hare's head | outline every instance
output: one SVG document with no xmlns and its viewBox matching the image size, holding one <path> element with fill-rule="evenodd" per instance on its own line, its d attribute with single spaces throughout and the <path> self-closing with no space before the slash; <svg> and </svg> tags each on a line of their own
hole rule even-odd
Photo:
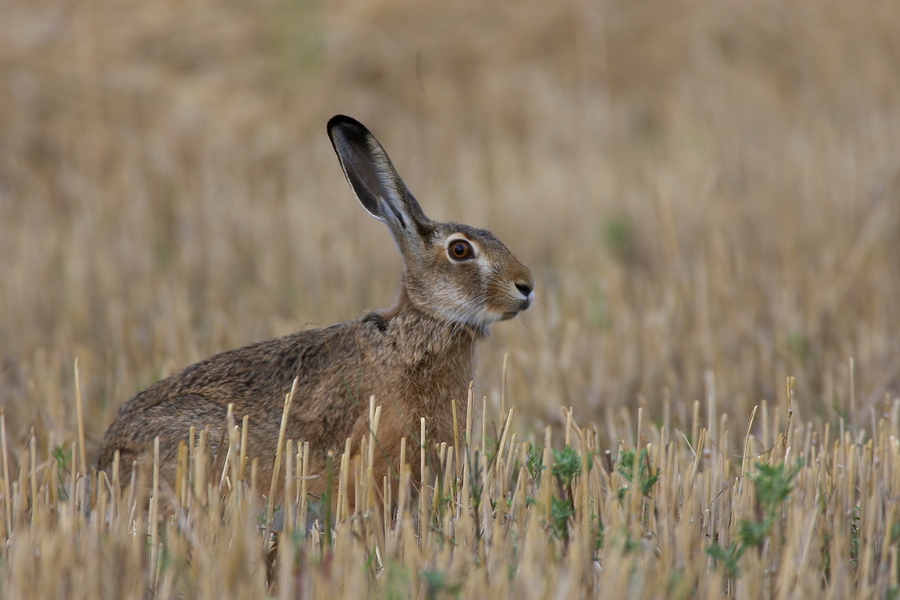
<svg viewBox="0 0 900 600">
<path fill-rule="evenodd" d="M 493 322 L 511 318 L 529 307 L 533 299 L 534 281 L 530 271 L 489 231 L 454 223 L 437 223 L 428 219 L 397 173 L 383 147 L 360 122 L 339 114 L 328 122 L 328 132 L 345 174 L 359 201 L 371 215 L 387 224 L 402 255 L 404 263 L 404 290 L 409 300 L 417 309 L 448 322 L 466 325 L 483 334 Z"/>
</svg>

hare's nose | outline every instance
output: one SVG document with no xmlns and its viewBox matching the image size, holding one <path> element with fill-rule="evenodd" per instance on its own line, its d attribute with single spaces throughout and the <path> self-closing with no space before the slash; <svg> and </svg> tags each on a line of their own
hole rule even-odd
<svg viewBox="0 0 900 600">
<path fill-rule="evenodd" d="M 521 292 L 523 296 L 528 297 L 532 293 L 533 289 L 533 285 L 529 282 L 530 283 L 516 283 L 515 286 L 517 290 Z"/>
</svg>

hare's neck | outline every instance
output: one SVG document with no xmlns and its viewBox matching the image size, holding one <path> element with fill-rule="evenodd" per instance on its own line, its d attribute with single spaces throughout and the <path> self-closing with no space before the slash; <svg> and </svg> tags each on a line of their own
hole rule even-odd
<svg viewBox="0 0 900 600">
<path fill-rule="evenodd" d="M 479 340 L 485 337 L 487 332 L 477 330 L 468 325 L 446 321 L 431 314 L 413 304 L 402 290 L 399 298 L 392 307 L 379 311 L 380 316 L 387 322 L 389 330 L 398 339 L 410 358 L 417 362 L 423 360 L 449 361 L 474 364 L 474 347 Z"/>
<path fill-rule="evenodd" d="M 450 323 L 420 310 L 402 296 L 395 306 L 375 314 L 380 322 L 380 330 L 392 343 L 382 345 L 382 358 L 387 363 L 393 363 L 387 370 L 400 375 L 399 379 L 390 381 L 383 393 L 396 399 L 403 399 L 415 409 L 409 414 L 416 418 L 428 417 L 434 431 L 452 431 L 450 407 L 446 400 L 455 399 L 460 413 L 464 419 L 467 390 L 475 375 L 475 347 L 482 334 L 465 325 Z M 451 439 L 445 435 L 442 442 Z"/>
</svg>

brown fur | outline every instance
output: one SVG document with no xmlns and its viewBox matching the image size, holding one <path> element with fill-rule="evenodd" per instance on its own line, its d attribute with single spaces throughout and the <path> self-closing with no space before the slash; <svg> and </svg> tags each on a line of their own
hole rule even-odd
<svg viewBox="0 0 900 600">
<path fill-rule="evenodd" d="M 368 407 L 371 395 L 383 409 L 377 436 L 375 481 L 398 469 L 401 438 L 408 437 L 414 480 L 419 479 L 417 453 L 421 417 L 425 417 L 427 443 L 453 442 L 452 402 L 456 401 L 459 419 L 464 423 L 467 388 L 474 375 L 474 347 L 494 321 L 510 318 L 531 305 L 534 284 L 530 272 L 490 232 L 452 223 L 434 223 L 427 219 L 394 170 L 386 153 L 367 129 L 350 117 L 337 116 L 329 122 L 329 133 L 347 178 L 361 203 L 373 216 L 387 223 L 405 260 L 399 298 L 392 308 L 369 313 L 356 320 L 321 329 L 304 331 L 225 352 L 190 366 L 140 392 L 123 405 L 107 432 L 93 462 L 96 469 L 110 471 L 116 450 L 120 453 L 121 474 L 126 482 L 133 462 L 152 449 L 154 437 L 160 437 L 160 466 L 163 477 L 173 483 L 179 442 L 187 439 L 190 426 L 210 429 L 209 439 L 214 448 L 223 438 L 228 404 L 232 404 L 236 420 L 249 416 L 248 456 L 258 458 L 260 481 L 267 482 L 271 475 L 285 398 L 295 377 L 299 382 L 286 427 L 286 439 L 309 442 L 313 457 L 310 474 L 321 474 L 329 450 L 339 456 L 348 437 L 356 442 L 369 434 Z M 459 241 L 469 244 L 476 256 L 454 261 L 449 252 Z M 310 493 L 324 492 L 323 477 L 311 480 Z"/>
</svg>

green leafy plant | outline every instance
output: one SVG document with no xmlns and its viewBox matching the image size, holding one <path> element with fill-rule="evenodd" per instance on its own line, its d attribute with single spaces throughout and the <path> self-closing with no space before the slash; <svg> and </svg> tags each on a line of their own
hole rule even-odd
<svg viewBox="0 0 900 600">
<path fill-rule="evenodd" d="M 439 570 L 423 570 L 419 572 L 419 578 L 426 582 L 426 587 L 425 598 L 428 600 L 436 600 L 443 597 L 459 598 L 462 587 L 460 584 L 452 584 L 447 581 L 447 577 L 445 573 Z"/>
<path fill-rule="evenodd" d="M 551 518 L 551 526 L 555 535 L 566 543 L 568 542 L 568 521 L 575 513 L 573 484 L 576 477 L 582 473 L 582 458 L 570 445 L 561 450 L 553 450 L 553 462 L 552 473 L 560 489 L 560 496 L 551 498 L 550 514 Z"/>
<path fill-rule="evenodd" d="M 637 470 L 635 467 L 635 455 L 634 451 L 626 450 L 621 451 L 616 462 L 616 470 L 630 485 L 639 485 L 642 495 L 647 496 L 659 479 L 660 473 L 659 469 L 654 470 L 650 464 L 647 454 L 646 448 L 642 448 L 637 455 Z M 628 488 L 624 487 L 618 490 L 618 496 L 620 500 L 623 499 Z"/>
<path fill-rule="evenodd" d="M 568 445 L 562 450 L 553 449 L 553 463 L 552 472 L 557 481 L 562 489 L 567 491 L 571 496 L 571 489 L 574 478 L 581 474 L 582 462 L 581 456 L 573 449 Z"/>
<path fill-rule="evenodd" d="M 566 499 L 554 497 L 551 500 L 551 528 L 556 537 L 564 541 L 568 541 L 568 520 L 574 515 L 575 511 L 572 503 L 570 499 Z"/>
<path fill-rule="evenodd" d="M 56 465 L 57 475 L 57 491 L 58 497 L 62 500 L 69 500 L 69 492 L 64 482 L 67 476 L 72 475 L 69 466 L 72 456 L 72 450 L 66 451 L 62 444 L 54 448 L 51 454 Z"/>
<path fill-rule="evenodd" d="M 542 457 L 543 452 L 542 448 L 530 443 L 528 445 L 528 451 L 526 459 L 526 467 L 530 475 L 535 482 L 539 482 L 541 474 L 543 470 Z"/>
<path fill-rule="evenodd" d="M 749 479 L 755 484 L 756 492 L 755 505 L 757 518 L 741 520 L 734 540 L 726 547 L 715 542 L 707 548 L 706 553 L 723 565 L 729 577 L 734 578 L 740 576 L 740 560 L 747 550 L 754 547 L 761 547 L 769 537 L 779 516 L 782 503 L 788 498 L 793 488 L 792 481 L 802 466 L 802 459 L 798 459 L 794 467 L 788 469 L 783 461 L 775 466 L 759 463 L 755 464 L 755 472 Z"/>
<path fill-rule="evenodd" d="M 591 519 L 597 521 L 597 525 L 594 531 L 594 549 L 596 553 L 603 549 L 605 541 L 605 526 L 598 516 L 592 515 Z"/>
</svg>

